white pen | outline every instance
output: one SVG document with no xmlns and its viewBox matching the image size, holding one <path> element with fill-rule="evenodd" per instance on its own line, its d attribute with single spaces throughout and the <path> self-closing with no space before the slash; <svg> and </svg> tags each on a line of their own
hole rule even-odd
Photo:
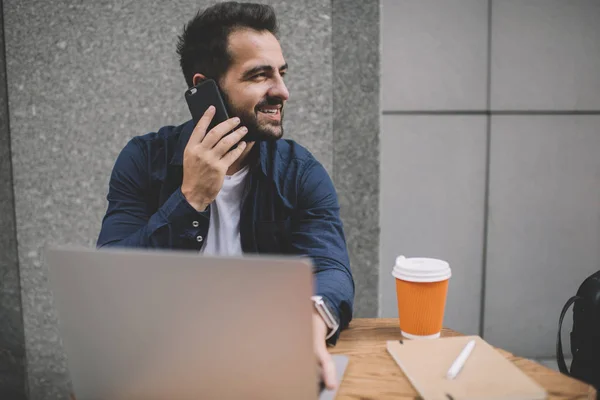
<svg viewBox="0 0 600 400">
<path fill-rule="evenodd" d="M 447 373 L 446 376 L 447 379 L 455 379 L 459 372 L 460 372 L 471 353 L 475 345 L 475 340 L 470 340 L 453 363 Z"/>
</svg>

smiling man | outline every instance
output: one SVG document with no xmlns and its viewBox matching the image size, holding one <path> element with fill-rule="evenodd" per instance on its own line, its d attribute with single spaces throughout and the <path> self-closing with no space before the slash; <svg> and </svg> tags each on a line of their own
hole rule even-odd
<svg viewBox="0 0 600 400">
<path fill-rule="evenodd" d="M 232 118 L 207 131 L 215 111 L 211 107 L 196 125 L 192 120 L 179 126 L 165 126 L 157 132 L 135 137 L 125 146 L 116 161 L 109 184 L 108 207 L 97 243 L 98 247 L 108 246 L 185 249 L 207 254 L 233 256 L 248 253 L 304 255 L 313 259 L 315 280 L 315 310 L 313 314 L 314 349 L 322 369 L 325 385 L 332 389 L 336 385 L 335 368 L 326 343 L 335 344 L 340 331 L 347 326 L 352 317 L 354 287 L 336 192 L 327 171 L 306 149 L 293 141 L 282 139 L 285 106 L 290 95 L 284 81 L 287 67 L 277 36 L 277 23 L 273 8 L 265 5 L 229 2 L 218 4 L 199 13 L 185 27 L 177 48 L 183 73 L 188 87 L 194 86 L 206 79 L 216 80 Z"/>
</svg>

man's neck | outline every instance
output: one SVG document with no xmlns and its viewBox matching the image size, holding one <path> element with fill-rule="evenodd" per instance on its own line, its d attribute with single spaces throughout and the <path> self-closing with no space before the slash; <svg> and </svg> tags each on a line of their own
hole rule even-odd
<svg viewBox="0 0 600 400">
<path fill-rule="evenodd" d="M 251 162 L 253 158 L 251 152 L 256 142 L 249 142 L 239 158 L 229 167 L 226 174 L 230 176 L 233 175 L 242 169 Z"/>
</svg>

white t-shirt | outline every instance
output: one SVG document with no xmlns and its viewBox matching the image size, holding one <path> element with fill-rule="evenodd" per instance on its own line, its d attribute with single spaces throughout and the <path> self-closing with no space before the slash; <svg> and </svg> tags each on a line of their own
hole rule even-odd
<svg viewBox="0 0 600 400">
<path fill-rule="evenodd" d="M 210 219 L 208 233 L 201 251 L 205 255 L 233 256 L 242 254 L 242 249 L 240 233 L 240 218 L 244 197 L 246 179 L 249 172 L 249 166 L 247 166 L 230 176 L 225 176 L 223 187 L 210 207 Z"/>
</svg>

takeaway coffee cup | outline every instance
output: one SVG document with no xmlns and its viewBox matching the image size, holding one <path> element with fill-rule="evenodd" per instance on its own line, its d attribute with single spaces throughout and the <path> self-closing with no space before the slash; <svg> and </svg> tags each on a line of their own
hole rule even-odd
<svg viewBox="0 0 600 400">
<path fill-rule="evenodd" d="M 410 339 L 433 338 L 439 338 L 442 326 L 449 280 L 451 276 L 451 269 L 446 261 L 430 258 L 407 258 L 398 256 L 392 274 L 395 278 L 400 329 L 403 336 Z"/>
</svg>

